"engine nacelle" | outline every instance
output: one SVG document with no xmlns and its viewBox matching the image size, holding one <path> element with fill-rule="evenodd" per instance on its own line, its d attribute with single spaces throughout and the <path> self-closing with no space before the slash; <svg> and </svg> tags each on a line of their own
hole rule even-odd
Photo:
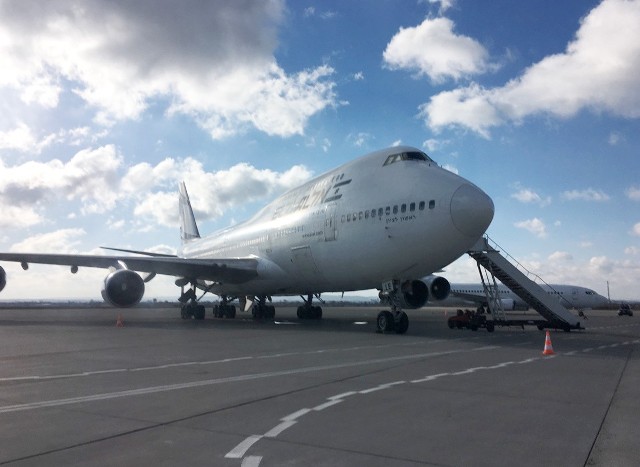
<svg viewBox="0 0 640 467">
<path fill-rule="evenodd" d="M 0 291 L 2 291 L 6 285 L 6 272 L 0 265 Z"/>
<path fill-rule="evenodd" d="M 409 280 L 402 283 L 400 287 L 400 302 L 402 308 L 407 309 L 414 309 L 422 307 L 427 303 L 429 296 L 429 288 L 422 280 Z"/>
<path fill-rule="evenodd" d="M 446 299 L 449 295 L 450 291 L 450 284 L 445 278 L 436 276 L 429 276 L 422 279 L 404 281 L 400 285 L 400 292 L 399 296 L 400 302 L 400 306 L 405 309 L 414 309 L 422 307 L 429 301 L 438 301 Z M 380 292 L 379 297 L 383 302 L 389 302 L 389 298 L 388 294 L 384 292 Z"/>
<path fill-rule="evenodd" d="M 507 311 L 511 311 L 515 310 L 515 301 L 512 299 L 500 299 L 500 303 L 503 310 Z"/>
<path fill-rule="evenodd" d="M 451 288 L 449 281 L 443 277 L 437 276 L 429 276 L 423 279 L 428 288 L 429 292 L 429 301 L 440 301 L 445 299 L 449 296 Z"/>
<path fill-rule="evenodd" d="M 136 272 L 125 269 L 120 269 L 110 273 L 105 279 L 102 293 L 103 299 L 107 302 L 116 307 L 127 307 L 135 305 L 140 302 L 144 294 L 145 288 L 144 281 Z"/>
</svg>

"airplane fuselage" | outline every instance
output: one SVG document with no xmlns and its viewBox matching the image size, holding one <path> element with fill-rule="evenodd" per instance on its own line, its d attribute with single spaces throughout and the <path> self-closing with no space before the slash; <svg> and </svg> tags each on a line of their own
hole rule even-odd
<svg viewBox="0 0 640 467">
<path fill-rule="evenodd" d="M 259 263 L 258 277 L 242 284 L 215 284 L 210 290 L 218 294 L 278 295 L 357 290 L 379 287 L 384 281 L 418 278 L 444 267 L 463 254 L 485 231 L 493 216 L 493 204 L 489 197 L 467 180 L 440 167 L 417 149 L 408 147 L 395 147 L 367 155 L 326 173 L 279 197 L 246 222 L 186 243 L 178 254 L 185 258 L 257 257 Z"/>
<path fill-rule="evenodd" d="M 607 304 L 607 299 L 594 291 L 588 288 L 573 285 L 555 284 L 542 284 L 541 287 L 546 293 L 557 298 L 566 308 L 585 309 L 599 308 Z M 485 303 L 486 299 L 482 285 L 469 283 L 465 284 L 461 284 L 451 283 L 451 295 L 440 304 L 445 305 L 454 305 L 461 302 L 474 303 Z M 505 285 L 498 284 L 498 295 L 502 302 L 504 309 L 527 309 L 529 305 Z"/>
</svg>

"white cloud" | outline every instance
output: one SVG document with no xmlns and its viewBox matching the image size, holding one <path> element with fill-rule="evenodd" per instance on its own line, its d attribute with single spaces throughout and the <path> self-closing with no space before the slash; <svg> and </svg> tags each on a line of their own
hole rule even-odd
<svg viewBox="0 0 640 467">
<path fill-rule="evenodd" d="M 445 164 L 441 167 L 444 169 L 456 174 L 459 174 L 459 170 L 454 166 L 449 164 Z"/>
<path fill-rule="evenodd" d="M 540 238 L 544 238 L 547 236 L 546 227 L 543 221 L 537 218 L 532 219 L 523 221 L 515 223 L 514 226 L 528 231 L 534 235 Z"/>
<path fill-rule="evenodd" d="M 44 220 L 42 216 L 32 207 L 28 207 L 15 206 L 5 203 L 0 195 L 0 207 L 2 211 L 2 215 L 0 215 L 0 228 L 5 229 L 21 229 L 33 226 L 42 223 Z"/>
<path fill-rule="evenodd" d="M 451 140 L 430 138 L 430 139 L 425 140 L 423 143 L 423 147 L 429 152 L 435 151 L 440 149 L 444 147 L 449 144 L 450 144 Z"/>
<path fill-rule="evenodd" d="M 450 19 L 441 17 L 432 19 L 427 18 L 417 27 L 403 28 L 391 39 L 383 54 L 384 61 L 389 68 L 415 70 L 419 76 L 426 75 L 435 83 L 443 83 L 448 77 L 457 80 L 487 71 L 492 66 L 487 63 L 488 53 L 482 45 L 473 39 L 466 36 L 454 34 L 454 24 Z"/>
<path fill-rule="evenodd" d="M 423 117 L 427 126 L 436 132 L 450 125 L 458 125 L 466 127 L 486 138 L 490 137 L 489 128 L 503 123 L 504 119 L 498 110 L 486 97 L 486 91 L 477 84 L 471 84 L 470 86 L 440 93 L 432 97 L 429 102 L 419 106 L 419 116 Z"/>
<path fill-rule="evenodd" d="M 16 208 L 25 210 L 29 226 L 43 220 L 35 211 L 54 199 L 81 200 L 83 213 L 100 213 L 113 208 L 119 195 L 117 191 L 118 179 L 118 171 L 122 163 L 122 158 L 111 144 L 95 149 L 86 149 L 78 152 L 66 163 L 56 159 L 46 162 L 30 161 L 16 166 L 6 166 L 0 159 L 0 206 L 3 212 L 10 212 Z"/>
<path fill-rule="evenodd" d="M 611 146 L 615 146 L 616 145 L 622 141 L 624 141 L 624 137 L 621 133 L 614 131 L 612 131 L 609 136 L 608 141 L 608 142 Z"/>
<path fill-rule="evenodd" d="M 562 193 L 562 197 L 566 200 L 575 201 L 573 200 L 589 201 L 598 202 L 602 202 L 610 200 L 610 196 L 600 190 L 595 190 L 590 188 L 583 190 L 576 190 L 566 191 Z"/>
<path fill-rule="evenodd" d="M 427 0 L 429 4 L 439 5 L 439 13 L 441 14 L 445 12 L 447 10 L 453 7 L 455 3 L 455 0 Z"/>
<path fill-rule="evenodd" d="M 364 146 L 374 139 L 373 135 L 365 132 L 359 132 L 361 133 L 354 134 L 352 133 L 347 136 L 347 140 L 351 142 L 354 146 L 359 147 Z"/>
<path fill-rule="evenodd" d="M 624 253 L 627 255 L 640 255 L 640 248 L 638 247 L 633 246 L 625 248 Z"/>
<path fill-rule="evenodd" d="M 561 251 L 557 251 L 548 256 L 549 261 L 554 262 L 564 262 L 573 260 L 573 256 L 570 253 Z"/>
<path fill-rule="evenodd" d="M 16 252 L 38 252 L 49 253 L 54 252 L 64 254 L 78 253 L 74 247 L 80 243 L 80 239 L 87 233 L 82 229 L 73 228 L 71 229 L 63 229 L 52 232 L 32 236 L 12 245 L 9 251 Z"/>
<path fill-rule="evenodd" d="M 102 0 L 40 2 L 32 0 L 0 5 L 0 86 L 15 89 L 26 103 L 56 108 L 63 92 L 73 92 L 96 110 L 96 122 L 107 125 L 119 120 L 139 118 L 151 100 L 170 102 L 169 113 L 179 112 L 191 116 L 216 139 L 254 127 L 268 134 L 285 137 L 302 133 L 309 117 L 327 107 L 336 105 L 331 67 L 324 66 L 288 74 L 276 62 L 273 53 L 277 45 L 276 29 L 284 17 L 284 2 L 280 0 L 260 2 L 194 1 L 153 0 L 130 2 L 114 2 Z"/>
<path fill-rule="evenodd" d="M 517 192 L 512 194 L 511 197 L 523 203 L 534 203 L 538 204 L 543 207 L 549 205 L 551 202 L 551 197 L 542 198 L 539 194 L 532 190 L 528 188 L 521 187 Z"/>
<path fill-rule="evenodd" d="M 257 168 L 245 163 L 236 164 L 229 169 L 212 172 L 205 171 L 202 163 L 192 158 L 181 160 L 166 158 L 154 165 L 145 162 L 126 168 L 122 157 L 112 144 L 95 149 L 87 149 L 77 152 L 67 163 L 56 159 L 46 162 L 32 161 L 13 166 L 6 166 L 0 159 L 0 208 L 3 214 L 0 218 L 0 228 L 23 228 L 42 223 L 45 219 L 40 213 L 49 205 L 65 201 L 80 200 L 82 215 L 111 212 L 121 203 L 132 202 L 134 214 L 145 219 L 145 229 L 154 228 L 148 221 L 154 221 L 161 225 L 174 226 L 177 222 L 177 186 L 179 181 L 187 180 L 194 208 L 201 219 L 212 219 L 221 216 L 226 209 L 254 201 L 268 199 L 308 180 L 312 174 L 305 166 L 297 165 L 283 172 Z M 124 226 L 123 222 L 110 219 L 107 223 L 109 228 L 118 229 Z"/>
<path fill-rule="evenodd" d="M 185 180 L 197 221 L 219 218 L 227 209 L 254 201 L 267 199 L 299 185 L 308 180 L 312 174 L 305 166 L 297 165 L 283 172 L 277 172 L 267 169 L 258 169 L 246 163 L 239 163 L 229 169 L 215 172 L 206 172 L 199 161 L 188 158 L 183 161 L 175 162 L 169 159 L 161 162 L 155 167 L 146 167 L 146 172 L 165 172 L 164 176 L 154 179 L 152 184 L 145 186 L 134 194 L 137 201 L 134 210 L 135 216 L 151 220 L 160 225 L 173 226 L 178 224 L 177 195 L 176 189 L 178 181 Z M 127 175 L 125 179 L 130 187 L 131 181 L 134 177 Z M 163 170 L 158 170 L 160 166 L 165 166 Z M 166 187 L 170 191 L 163 191 Z"/>
<path fill-rule="evenodd" d="M 571 117 L 582 110 L 587 109 L 597 112 L 607 112 L 625 118 L 640 118 L 640 95 L 637 91 L 640 72 L 640 30 L 637 26 L 640 22 L 640 1 L 604 0 L 583 19 L 573 41 L 568 44 L 564 52 L 548 56 L 531 66 L 520 76 L 501 87 L 486 89 L 476 84 L 450 91 L 446 91 L 433 96 L 429 102 L 421 106 L 422 115 L 430 128 L 436 131 L 449 126 L 460 126 L 468 128 L 487 138 L 491 128 L 509 121 L 518 123 L 527 116 L 544 113 L 563 118 Z"/>
<path fill-rule="evenodd" d="M 39 153 L 46 147 L 51 144 L 55 137 L 55 135 L 48 135 L 44 138 L 40 140 L 36 137 L 28 126 L 22 122 L 19 122 L 15 128 L 5 131 L 0 131 L 0 149 L 10 149 L 17 150 L 22 152 Z"/>
<path fill-rule="evenodd" d="M 634 201 L 640 201 L 640 187 L 632 186 L 634 187 L 629 187 L 625 192 L 628 198 Z"/>
<path fill-rule="evenodd" d="M 631 233 L 631 235 L 640 237 L 640 221 L 633 226 Z"/>
</svg>

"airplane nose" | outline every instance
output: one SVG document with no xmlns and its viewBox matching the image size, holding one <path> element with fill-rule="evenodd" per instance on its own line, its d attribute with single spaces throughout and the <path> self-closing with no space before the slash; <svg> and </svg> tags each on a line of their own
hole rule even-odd
<svg viewBox="0 0 640 467">
<path fill-rule="evenodd" d="M 490 197 L 481 190 L 475 186 L 470 184 L 462 184 L 455 192 L 452 197 L 450 205 L 450 212 L 453 223 L 458 230 L 464 234 L 471 237 L 480 237 L 486 230 L 492 221 L 494 213 L 494 204 Z"/>
</svg>

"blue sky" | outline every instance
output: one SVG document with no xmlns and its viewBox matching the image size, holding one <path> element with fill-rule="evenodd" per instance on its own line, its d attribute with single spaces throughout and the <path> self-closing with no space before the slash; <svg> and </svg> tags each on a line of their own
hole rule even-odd
<svg viewBox="0 0 640 467">
<path fill-rule="evenodd" d="M 0 1 L 0 251 L 98 253 L 101 245 L 169 252 L 177 246 L 177 181 L 187 182 L 202 232 L 210 232 L 241 220 L 285 190 L 361 154 L 399 143 L 420 147 L 442 165 L 475 182 L 493 198 L 497 212 L 488 234 L 515 258 L 548 281 L 586 285 L 605 295 L 608 280 L 613 298 L 639 298 L 640 271 L 640 1 L 421 1 L 248 1 L 28 1 Z M 83 297 L 98 298 L 104 271 L 82 270 L 73 277 L 66 268 L 33 266 L 27 272 L 5 263 L 10 279 L 0 298 Z M 446 269 L 445 277 L 454 282 L 478 280 L 474 262 L 463 258 Z M 156 278 L 148 288 L 147 297 L 175 295 L 171 279 Z"/>
</svg>

